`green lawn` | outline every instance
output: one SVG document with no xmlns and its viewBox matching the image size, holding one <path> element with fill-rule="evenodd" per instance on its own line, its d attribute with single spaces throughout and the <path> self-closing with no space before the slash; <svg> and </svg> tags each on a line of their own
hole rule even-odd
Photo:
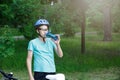
<svg viewBox="0 0 120 80">
<path fill-rule="evenodd" d="M 106 69 L 102 68 L 103 69 L 97 69 L 92 71 L 86 72 L 78 72 L 70 73 L 66 74 L 66 80 L 120 80 L 120 70 L 119 72 L 120 68 L 110 68 Z"/>
<path fill-rule="evenodd" d="M 117 68 L 113 67 L 115 68 L 112 67 L 110 68 L 105 69 L 107 68 L 101 68 L 86 72 L 66 72 L 64 73 L 66 78 L 66 80 L 120 80 L 120 68 L 115 67 Z M 26 68 L 25 70 L 16 70 L 12 71 L 14 74 L 14 78 L 15 77 L 20 80 L 28 80 L 29 79 L 28 76 Z M 12 72 L 10 71 L 12 70 L 6 70 L 6 72 Z"/>
</svg>

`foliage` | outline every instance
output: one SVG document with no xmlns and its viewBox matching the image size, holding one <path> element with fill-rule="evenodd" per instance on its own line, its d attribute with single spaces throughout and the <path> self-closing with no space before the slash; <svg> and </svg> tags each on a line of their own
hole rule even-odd
<svg viewBox="0 0 120 80">
<path fill-rule="evenodd" d="M 13 15 L 14 13 L 13 25 L 17 27 L 19 26 L 19 25 L 23 27 L 23 26 L 28 24 L 32 22 L 34 18 L 34 15 L 32 14 L 34 9 L 34 5 L 32 5 L 33 2 L 29 0 L 14 0 L 14 3 L 13 1 L 11 8 L 12 6 L 12 11 L 14 12 Z"/>
<path fill-rule="evenodd" d="M 118 33 L 120 33 L 120 22 L 119 24 L 120 18 L 120 11 L 118 10 L 120 6 L 119 4 L 118 6 L 114 6 L 112 12 L 113 17 L 112 15 L 113 19 L 113 32 Z"/>
<path fill-rule="evenodd" d="M 23 28 L 23 34 L 25 37 L 25 38 L 29 40 L 34 38 L 37 37 L 37 34 L 35 29 L 33 25 L 32 27 L 32 23 L 31 25 L 27 25 L 24 27 Z"/>
<path fill-rule="evenodd" d="M 19 28 L 20 32 L 23 33 L 24 36 L 28 38 L 29 37 L 33 38 L 35 33 L 35 32 L 30 33 L 31 30 L 36 20 L 37 20 L 40 18 L 46 18 L 50 23 L 51 29 L 53 33 L 61 33 L 65 35 L 67 37 L 74 36 L 76 32 L 80 31 L 80 30 L 82 18 L 81 12 L 82 14 L 82 9 L 85 9 L 86 11 L 86 16 L 87 22 L 86 20 L 87 25 L 86 29 L 89 30 L 89 29 L 94 30 L 97 32 L 103 32 L 103 27 L 102 29 L 103 23 L 103 15 L 102 15 L 100 7 L 103 5 L 106 5 L 104 4 L 109 3 L 113 5 L 112 8 L 113 30 L 115 32 L 119 32 L 119 11 L 119 5 L 120 1 L 118 0 L 113 1 L 113 0 L 106 1 L 101 4 L 100 4 L 102 0 L 96 0 L 98 1 L 92 0 L 73 0 L 75 1 L 69 0 L 61 0 L 62 2 L 61 4 L 57 4 L 58 0 L 2 0 L 0 5 L 0 9 L 1 13 L 0 12 L 1 17 L 0 22 L 0 27 L 2 27 L 4 25 L 8 25 L 11 27 Z M 54 5 L 50 5 L 51 1 L 55 1 Z M 84 3 L 83 5 L 82 3 L 78 1 L 83 1 Z M 113 7 L 118 7 L 116 8 Z M 85 1 L 87 2 L 84 2 Z M 79 4 L 80 3 L 80 6 Z"/>
<path fill-rule="evenodd" d="M 68 15 L 69 11 L 67 9 L 66 5 L 60 5 L 56 3 L 56 4 L 52 6 L 50 5 L 39 5 L 41 4 L 39 3 L 36 4 L 36 9 L 38 8 L 39 8 L 40 9 L 37 10 L 33 10 L 36 12 L 34 13 L 36 17 L 37 15 L 38 17 L 47 19 L 50 23 L 50 29 L 51 29 L 53 33 L 64 33 L 64 35 L 68 37 L 73 36 L 74 36 L 76 28 L 79 27 L 79 24 L 76 23 L 80 23 L 76 20 L 78 19 L 79 20 L 74 12 L 69 14 Z M 23 32 L 24 35 L 27 39 L 28 37 L 31 38 L 35 37 L 34 34 L 35 36 L 35 31 L 31 32 L 31 30 L 35 30 L 33 28 L 33 24 L 35 23 L 31 22 L 30 24 L 24 26 L 21 32 Z M 39 7 L 41 6 L 43 8 L 40 8 Z M 37 20 L 36 18 L 35 22 Z M 39 13 L 41 14 L 38 14 Z"/>
<path fill-rule="evenodd" d="M 104 17 L 102 12 L 103 12 L 104 7 L 107 5 L 111 8 L 111 18 L 112 22 L 111 22 L 113 26 L 112 25 L 113 32 L 119 32 L 120 28 L 119 30 L 119 14 L 120 16 L 119 12 L 119 8 L 120 6 L 119 5 L 120 1 L 119 0 L 113 1 L 115 0 L 105 0 L 107 1 L 101 0 L 86 0 L 89 4 L 89 8 L 87 12 L 87 13 L 86 17 L 90 19 L 88 20 L 90 24 L 88 24 L 86 29 L 92 29 L 97 32 L 103 32 L 103 21 Z"/>
<path fill-rule="evenodd" d="M 41 11 L 41 7 L 40 0 L 33 0 L 35 1 L 27 0 L 13 0 L 11 3 L 11 5 L 9 5 L 9 9 L 11 10 L 13 17 L 14 18 L 10 19 L 11 20 L 7 22 L 12 24 L 10 25 L 18 29 L 19 29 L 20 32 L 27 38 L 33 38 L 33 34 L 32 36 L 33 32 L 34 34 L 36 33 L 31 31 L 35 29 L 32 29 L 34 22 L 34 20 L 40 16 L 41 16 L 42 13 L 39 11 Z M 9 16 L 8 14 L 7 16 Z"/>
<path fill-rule="evenodd" d="M 8 4 L 2 3 L 4 4 L 0 4 L 0 16 L 1 14 L 0 19 L 1 17 L 0 21 L 0 25 L 6 25 L 6 24 L 11 25 L 11 20 L 13 19 L 14 15 L 12 13 L 11 8 Z M 8 14 L 9 14 L 9 15 L 8 16 Z M 1 27 L 2 27 L 3 26 L 1 26 Z"/>
<path fill-rule="evenodd" d="M 8 0 L 10 1 L 2 1 L 1 0 L 2 4 L 0 4 L 0 8 L 1 14 L 0 12 L 1 17 L 0 21 L 1 25 L 9 25 L 9 26 L 17 28 L 17 27 L 22 28 L 26 25 L 30 24 L 28 23 L 33 23 L 35 17 L 36 17 L 37 12 L 38 8 L 37 10 L 36 7 L 38 5 L 34 5 L 37 3 L 38 0 L 31 1 L 32 0 L 10 0 L 12 1 Z M 36 14 L 33 13 L 35 12 Z M 36 1 L 36 3 L 34 2 Z"/>
<path fill-rule="evenodd" d="M 74 36 L 76 28 L 80 27 L 79 22 L 80 20 L 77 15 L 74 11 L 72 12 L 70 12 L 69 8 L 68 10 L 68 5 L 63 4 L 59 5 L 61 4 L 56 4 L 52 6 L 49 5 L 45 6 L 46 11 L 45 16 L 45 18 L 49 20 L 51 24 L 52 25 L 50 25 L 53 32 L 53 33 L 57 32 L 55 33 L 64 33 L 65 36 L 68 37 Z"/>
<path fill-rule="evenodd" d="M 0 40 L 0 59 L 10 56 L 14 54 L 15 49 L 14 44 L 15 46 L 14 41 L 11 30 L 9 27 L 10 26 L 5 25 L 7 26 L 5 26 L 2 28 L 0 28 L 0 35 L 1 33 Z"/>
</svg>

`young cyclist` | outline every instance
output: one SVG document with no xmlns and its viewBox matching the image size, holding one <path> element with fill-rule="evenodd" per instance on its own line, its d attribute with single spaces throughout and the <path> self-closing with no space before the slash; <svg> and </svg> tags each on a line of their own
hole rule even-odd
<svg viewBox="0 0 120 80">
<path fill-rule="evenodd" d="M 47 74 L 48 75 L 54 74 L 56 73 L 56 69 L 54 59 L 54 49 L 55 51 L 59 57 L 63 57 L 63 52 L 60 45 L 60 37 L 61 36 L 57 35 L 58 36 L 58 40 L 54 40 L 50 38 L 48 38 L 47 39 L 46 34 L 49 30 L 49 22 L 47 20 L 43 19 L 38 19 L 40 20 L 37 20 L 34 26 L 36 30 L 37 34 L 38 32 L 38 37 L 34 39 L 30 40 L 29 44 L 28 45 L 28 53 L 26 61 L 28 72 L 29 76 L 29 80 L 49 80 L 45 78 Z M 34 59 L 33 62 L 34 68 L 33 66 L 34 76 L 32 74 L 32 59 Z"/>
</svg>

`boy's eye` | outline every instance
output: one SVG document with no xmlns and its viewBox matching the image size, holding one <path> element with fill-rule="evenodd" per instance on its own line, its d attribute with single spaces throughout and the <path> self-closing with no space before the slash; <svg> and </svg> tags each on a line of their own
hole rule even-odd
<svg viewBox="0 0 120 80">
<path fill-rule="evenodd" d="M 39 29 L 37 30 L 48 31 L 48 29 L 37 28 Z"/>
</svg>

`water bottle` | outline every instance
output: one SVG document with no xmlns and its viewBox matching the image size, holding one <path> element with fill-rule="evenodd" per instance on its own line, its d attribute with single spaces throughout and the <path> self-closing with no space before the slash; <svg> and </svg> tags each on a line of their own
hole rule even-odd
<svg viewBox="0 0 120 80">
<path fill-rule="evenodd" d="M 55 41 L 58 40 L 58 36 L 55 35 L 50 32 L 47 32 L 46 35 L 46 37 L 49 37 L 55 40 Z"/>
</svg>

